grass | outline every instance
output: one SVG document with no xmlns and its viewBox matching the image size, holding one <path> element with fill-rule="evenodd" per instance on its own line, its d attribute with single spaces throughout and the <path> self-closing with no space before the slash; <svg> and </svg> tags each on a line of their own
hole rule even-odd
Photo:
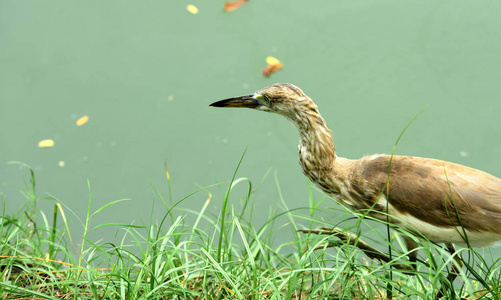
<svg viewBox="0 0 501 300">
<path fill-rule="evenodd" d="M 1 223 L 0 298 L 5 299 L 386 299 L 388 295 L 396 299 L 432 299 L 442 284 L 447 284 L 447 273 L 453 260 L 446 250 L 431 243 L 422 243 L 417 270 L 412 276 L 392 267 L 395 264 L 408 264 L 401 237 L 405 232 L 390 236 L 390 240 L 374 228 L 375 223 L 367 219 L 347 223 L 344 219 L 326 221 L 316 215 L 323 199 L 316 200 L 313 192 L 307 209 L 287 209 L 286 199 L 280 199 L 283 210 L 270 215 L 269 221 L 257 229 L 252 222 L 251 180 L 234 176 L 227 189 L 221 190 L 220 196 L 213 196 L 204 187 L 168 207 L 163 220 L 144 226 L 121 224 L 120 244 L 92 241 L 87 238 L 90 219 L 124 200 L 118 200 L 105 205 L 94 212 L 87 210 L 86 220 L 80 220 L 84 232 L 76 251 L 68 224 L 69 218 L 78 216 L 55 198 L 54 210 L 49 212 L 38 210 L 35 175 L 30 168 L 30 177 L 22 193 L 27 200 L 23 209 L 13 215 L 3 213 Z M 492 263 L 488 264 L 480 254 L 474 250 L 459 249 L 466 264 L 454 285 L 449 286 L 446 296 L 452 299 L 498 299 L 500 294 L 501 262 L 491 254 Z M 358 248 L 339 241 L 334 236 L 297 233 L 302 228 L 332 227 L 339 224 L 364 239 L 378 241 L 380 249 L 391 249 L 393 260 L 389 263 L 368 260 Z M 207 201 L 198 211 L 176 208 L 178 203 L 198 192 L 208 192 Z M 232 207 L 232 190 L 239 185 L 245 185 L 247 189 L 243 208 Z M 222 214 L 212 215 L 207 208 L 212 200 L 223 204 Z M 291 241 L 276 245 L 277 239 L 286 234 L 291 234 Z M 93 201 L 89 188 L 89 204 Z M 194 218 L 185 218 L 188 213 Z M 105 226 L 118 224 L 100 224 Z"/>
</svg>

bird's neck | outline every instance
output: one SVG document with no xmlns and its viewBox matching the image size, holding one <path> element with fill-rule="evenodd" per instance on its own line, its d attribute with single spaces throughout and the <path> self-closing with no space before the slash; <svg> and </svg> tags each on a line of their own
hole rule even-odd
<svg viewBox="0 0 501 300">
<path fill-rule="evenodd" d="M 321 185 L 321 181 L 327 178 L 332 174 L 336 158 L 336 153 L 332 135 L 324 120 L 315 108 L 314 110 L 307 110 L 291 118 L 291 121 L 295 124 L 298 129 L 300 137 L 298 148 L 299 160 L 305 175 L 315 183 Z"/>
</svg>

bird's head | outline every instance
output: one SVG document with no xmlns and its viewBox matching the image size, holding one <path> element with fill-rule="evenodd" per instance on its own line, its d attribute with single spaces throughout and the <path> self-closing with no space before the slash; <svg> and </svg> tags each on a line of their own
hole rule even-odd
<svg viewBox="0 0 501 300">
<path fill-rule="evenodd" d="M 243 107 L 255 109 L 263 111 L 276 113 L 284 116 L 290 119 L 306 110 L 312 110 L 317 111 L 317 107 L 309 97 L 305 95 L 301 89 L 294 85 L 289 83 L 277 83 L 264 88 L 252 94 L 223 100 L 212 103 L 210 106 L 215 107 Z"/>
</svg>

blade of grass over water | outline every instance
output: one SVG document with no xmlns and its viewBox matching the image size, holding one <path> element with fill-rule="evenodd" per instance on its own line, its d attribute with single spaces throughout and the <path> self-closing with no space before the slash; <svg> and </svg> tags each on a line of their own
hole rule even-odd
<svg viewBox="0 0 501 300">
<path fill-rule="evenodd" d="M 235 179 L 238 170 L 247 150 L 247 147 L 246 147 L 239 161 L 231 179 L 227 190 L 224 199 L 221 211 L 221 215 L 220 220 L 221 218 L 220 227 L 220 232 L 218 245 L 217 256 L 218 262 L 222 262 L 222 251 L 223 239 L 225 236 L 225 219 L 228 202 L 230 193 L 233 187 L 233 183 Z"/>
<path fill-rule="evenodd" d="M 393 147 L 390 159 L 388 170 L 387 182 L 386 187 L 386 196 L 389 200 L 390 196 L 390 176 L 393 159 L 394 155 L 395 155 L 396 149 L 400 140 L 403 136 L 406 131 L 410 126 L 427 108 L 426 106 L 412 118 L 410 122 L 406 125 L 399 135 Z M 391 241 L 390 223 L 389 214 L 386 214 L 386 229 L 387 237 L 388 241 Z M 386 292 L 386 297 L 390 299 L 393 298 L 392 286 L 389 283 L 386 288 L 387 294 Z M 391 268 L 387 274 L 389 282 L 391 282 L 393 278 L 393 274 Z M 392 247 L 388 246 L 388 256 L 392 259 Z M 389 212 L 388 206 L 390 201 L 386 201 L 386 211 Z"/>
</svg>

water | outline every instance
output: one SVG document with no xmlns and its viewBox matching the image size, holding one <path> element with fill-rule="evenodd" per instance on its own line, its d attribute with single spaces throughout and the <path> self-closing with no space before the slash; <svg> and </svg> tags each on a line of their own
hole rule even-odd
<svg viewBox="0 0 501 300">
<path fill-rule="evenodd" d="M 96 1 L 81 3 L 58 1 L 43 4 L 35 1 L 2 2 L 0 12 L 0 62 L 3 71 L 0 75 L 0 189 L 9 212 L 17 210 L 24 201 L 19 192 L 28 176 L 26 169 L 7 162 L 18 161 L 31 165 L 36 172 L 39 207 L 49 212 L 55 201 L 44 199 L 51 195 L 61 200 L 81 218 L 85 218 L 89 195 L 89 182 L 92 193 L 91 211 L 116 199 L 132 199 L 94 217 L 92 225 L 110 222 L 143 224 L 162 217 L 165 211 L 153 189 L 168 198 L 168 188 L 164 166 L 166 161 L 171 178 L 173 200 L 177 200 L 201 187 L 230 180 L 243 152 L 248 148 L 237 176 L 249 177 L 260 189 L 253 206 L 260 211 L 271 211 L 280 204 L 275 176 L 290 209 L 308 205 L 308 183 L 301 173 L 296 158 L 297 132 L 286 120 L 278 116 L 246 110 L 209 109 L 208 104 L 220 99 L 250 93 L 274 82 L 291 82 L 299 86 L 316 101 L 322 114 L 333 131 L 339 155 L 352 158 L 374 153 L 389 153 L 401 131 L 422 108 L 428 109 L 408 128 L 395 153 L 450 160 L 501 176 L 501 147 L 498 111 L 501 107 L 501 74 L 500 3 L 495 1 L 458 2 L 454 1 L 338 1 L 316 2 L 279 0 L 263 2 L 250 2 L 234 12 L 224 14 L 221 3 L 202 1 L 156 1 L 148 5 Z M 266 57 L 271 55 L 281 60 L 285 67 L 267 79 L 261 75 Z M 209 195 L 203 192 L 187 199 L 181 206 L 199 211 Z M 209 189 L 215 196 L 210 208 L 216 214 L 221 206 L 220 188 Z M 116 228 L 101 228 L 93 233 L 98 237 L 113 238 Z M 44 139 L 54 139 L 55 147 L 38 149 L 37 143 Z M 89 115 L 89 122 L 79 127 L 74 124 L 83 115 Z M 194 15 L 185 10 L 188 3 L 197 6 L 200 12 Z M 254 215 L 255 222 L 265 222 L 268 213 Z M 81 230 L 78 223 L 72 220 L 74 232 Z"/>
</svg>

